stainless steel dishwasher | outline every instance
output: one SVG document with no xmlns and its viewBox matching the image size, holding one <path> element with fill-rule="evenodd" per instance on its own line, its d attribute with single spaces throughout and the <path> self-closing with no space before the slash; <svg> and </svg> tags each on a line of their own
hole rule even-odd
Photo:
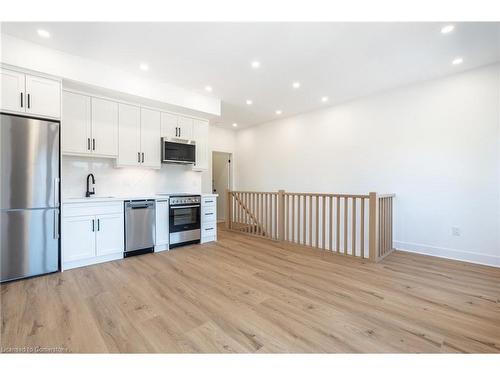
<svg viewBox="0 0 500 375">
<path fill-rule="evenodd" d="M 132 200 L 124 202 L 125 207 L 125 248 L 124 257 L 152 252 L 153 252 L 155 241 L 155 200 Z"/>
</svg>

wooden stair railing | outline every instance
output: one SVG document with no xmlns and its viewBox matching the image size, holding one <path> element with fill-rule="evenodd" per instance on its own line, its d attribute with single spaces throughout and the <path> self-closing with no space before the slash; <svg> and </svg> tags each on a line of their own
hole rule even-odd
<svg viewBox="0 0 500 375">
<path fill-rule="evenodd" d="M 394 194 L 379 195 L 373 192 L 366 195 L 313 193 L 292 193 L 281 190 L 273 192 L 227 191 L 226 218 L 226 228 L 232 230 L 270 239 L 289 242 L 297 245 L 317 248 L 338 254 L 377 262 L 393 252 L 393 208 Z"/>
</svg>

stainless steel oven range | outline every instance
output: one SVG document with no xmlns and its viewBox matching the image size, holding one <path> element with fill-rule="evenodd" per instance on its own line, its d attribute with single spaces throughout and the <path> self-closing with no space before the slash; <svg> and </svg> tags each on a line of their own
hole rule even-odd
<svg viewBox="0 0 500 375">
<path fill-rule="evenodd" d="M 169 248 L 171 249 L 179 246 L 197 243 L 200 243 L 201 233 L 200 229 L 201 225 L 201 217 L 200 213 L 201 209 L 201 196 L 197 195 L 178 195 L 169 197 Z"/>
</svg>

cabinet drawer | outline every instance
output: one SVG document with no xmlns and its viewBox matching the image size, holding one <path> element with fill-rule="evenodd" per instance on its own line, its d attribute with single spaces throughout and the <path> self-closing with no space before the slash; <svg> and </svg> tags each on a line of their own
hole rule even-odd
<svg viewBox="0 0 500 375">
<path fill-rule="evenodd" d="M 216 241 L 216 237 L 214 236 L 210 236 L 206 237 L 202 237 L 200 242 L 203 243 L 211 242 Z"/>
<path fill-rule="evenodd" d="M 78 203 L 67 203 L 63 204 L 63 217 L 68 217 L 83 216 L 92 215 L 115 214 L 123 214 L 123 201 L 114 201 L 112 202 L 100 202 Z"/>
<path fill-rule="evenodd" d="M 201 212 L 201 218 L 202 222 L 211 222 L 216 221 L 216 206 L 203 206 Z"/>
<path fill-rule="evenodd" d="M 203 197 L 202 200 L 202 205 L 203 207 L 207 206 L 215 206 L 216 204 L 216 197 Z"/>
<path fill-rule="evenodd" d="M 211 223 L 211 224 L 204 225 L 201 229 L 201 237 L 211 237 L 216 235 L 216 227 L 215 223 Z"/>
</svg>

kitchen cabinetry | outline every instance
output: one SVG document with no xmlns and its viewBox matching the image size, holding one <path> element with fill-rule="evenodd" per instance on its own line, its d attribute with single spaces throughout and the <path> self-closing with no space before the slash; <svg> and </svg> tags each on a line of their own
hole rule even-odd
<svg viewBox="0 0 500 375">
<path fill-rule="evenodd" d="M 92 129 L 91 133 L 92 143 L 91 147 L 92 153 L 96 156 L 103 156 L 116 157 L 118 154 L 118 103 L 111 101 L 92 97 L 91 104 L 91 119 Z"/>
<path fill-rule="evenodd" d="M 201 243 L 211 242 L 217 240 L 217 199 L 216 195 L 203 195 L 201 203 Z"/>
<path fill-rule="evenodd" d="M 62 238 L 62 257 L 63 269 L 68 269 L 102 262 L 122 258 L 124 249 L 124 231 L 123 202 L 119 201 L 117 202 L 111 202 L 67 203 L 63 204 L 63 215 L 61 236 Z"/>
<path fill-rule="evenodd" d="M 141 111 L 141 133 L 140 137 L 141 141 L 141 162 L 143 167 L 161 168 L 161 141 L 160 137 L 161 117 L 160 112 L 158 111 L 142 108 Z"/>
<path fill-rule="evenodd" d="M 192 118 L 186 117 L 164 112 L 161 112 L 161 137 L 174 138 L 185 140 L 193 140 L 193 129 L 194 121 Z"/>
<path fill-rule="evenodd" d="M 160 135 L 161 119 L 160 112 L 131 105 L 125 104 L 119 104 L 119 148 L 117 166 L 134 166 L 154 168 L 161 168 L 161 146 Z"/>
<path fill-rule="evenodd" d="M 156 235 L 155 252 L 161 251 L 169 249 L 169 204 L 168 200 L 156 200 Z"/>
<path fill-rule="evenodd" d="M 118 154 L 118 103 L 111 101 L 92 97 L 67 91 L 63 91 L 63 98 L 62 139 L 62 150 L 63 154 L 105 157 L 116 157 Z"/>
<path fill-rule="evenodd" d="M 6 69 L 1 69 L 0 72 L 1 99 L 1 111 L 14 112 L 24 114 L 29 114 L 34 116 L 54 118 L 60 118 L 61 110 L 61 85 L 60 81 Z"/>
<path fill-rule="evenodd" d="M 209 154 L 209 147 L 208 143 L 209 131 L 209 126 L 207 121 L 198 120 L 194 120 L 193 129 L 193 138 L 195 142 L 196 152 L 196 161 L 193 167 L 193 170 L 198 171 L 203 171 L 208 170 Z"/>
</svg>

